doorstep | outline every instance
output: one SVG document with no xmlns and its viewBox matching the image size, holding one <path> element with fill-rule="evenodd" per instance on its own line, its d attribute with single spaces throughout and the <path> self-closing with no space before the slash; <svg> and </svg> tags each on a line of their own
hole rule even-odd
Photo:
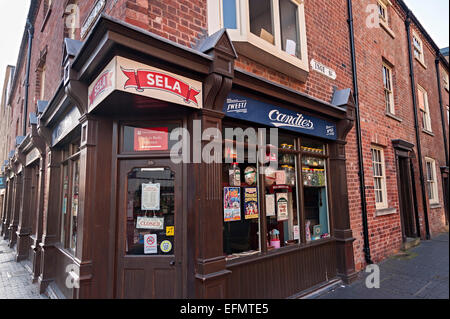
<svg viewBox="0 0 450 319">
<path fill-rule="evenodd" d="M 342 280 L 339 278 L 335 278 L 335 279 L 319 284 L 299 293 L 292 296 L 287 299 L 314 299 L 320 295 L 324 294 L 330 291 L 343 284 Z"/>
<path fill-rule="evenodd" d="M 408 239 L 404 242 L 402 244 L 401 250 L 404 251 L 406 251 L 410 249 L 419 245 L 420 245 L 420 238 L 406 238 Z"/>
</svg>

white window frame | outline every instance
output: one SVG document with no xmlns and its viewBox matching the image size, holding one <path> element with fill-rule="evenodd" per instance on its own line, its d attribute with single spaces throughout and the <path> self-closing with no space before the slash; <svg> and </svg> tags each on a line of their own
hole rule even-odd
<svg viewBox="0 0 450 319">
<path fill-rule="evenodd" d="M 306 80 L 306 75 L 292 70 L 292 66 L 296 67 L 306 72 L 309 72 L 306 32 L 304 0 L 289 0 L 298 6 L 299 39 L 300 49 L 300 57 L 293 56 L 282 50 L 279 0 L 272 0 L 272 12 L 274 40 L 275 45 L 250 32 L 249 0 L 236 0 L 236 13 L 237 29 L 226 29 L 237 50 L 241 55 L 246 56 L 250 50 L 245 50 L 250 46 L 257 49 L 258 53 L 253 56 L 247 56 L 258 62 L 268 66 L 276 59 L 285 62 L 280 70 L 278 63 L 276 66 L 278 71 L 302 80 Z M 224 27 L 224 22 L 222 9 L 223 5 L 223 0 L 208 0 L 208 34 L 210 35 L 218 31 Z"/>
<path fill-rule="evenodd" d="M 432 129 L 430 112 L 427 92 L 424 88 L 419 85 L 417 85 L 417 89 L 421 91 L 422 91 L 424 98 L 424 110 L 423 112 L 421 108 L 420 111 L 425 113 L 424 115 L 426 116 L 422 116 L 422 122 L 423 120 L 422 127 L 423 129 L 429 132 L 432 132 Z"/>
<path fill-rule="evenodd" d="M 422 66 L 426 68 L 424 53 L 423 41 L 422 40 L 414 30 L 413 32 L 412 42 L 413 48 L 413 53 L 416 60 L 419 61 Z M 417 57 L 415 53 L 416 49 L 419 53 L 419 57 Z M 417 41 L 420 46 L 420 47 L 416 45 L 414 39 Z"/>
<path fill-rule="evenodd" d="M 388 203 L 386 183 L 385 159 L 384 154 L 384 149 L 378 146 L 372 145 L 371 148 L 372 162 L 373 180 L 375 200 L 377 210 L 384 209 L 388 208 Z M 375 164 L 381 164 L 381 171 L 382 175 L 375 175 Z M 381 191 L 382 199 L 381 203 L 376 201 L 376 191 Z M 374 160 L 374 154 L 373 156 L 374 151 L 379 152 L 380 156 L 380 162 Z M 381 189 L 377 189 L 375 181 L 377 178 L 381 180 Z"/>
<path fill-rule="evenodd" d="M 380 0 L 378 1 L 378 5 L 379 9 L 380 7 L 384 10 L 385 16 L 383 17 L 380 12 L 379 14 L 380 22 L 388 25 L 389 20 L 388 13 L 388 3 L 382 0 Z"/>
<path fill-rule="evenodd" d="M 445 72 L 443 75 L 443 81 L 444 87 L 448 92 L 449 90 L 449 77 L 448 73 Z"/>
<path fill-rule="evenodd" d="M 438 204 L 439 202 L 438 186 L 437 181 L 436 168 L 436 164 L 434 159 L 426 157 L 425 159 L 426 165 L 426 180 L 427 188 L 429 199 L 429 203 L 432 204 Z M 432 165 L 431 166 L 431 173 L 432 175 L 430 180 L 430 178 L 428 168 L 428 164 Z M 430 189 L 433 196 L 431 199 L 430 194 Z"/>
<path fill-rule="evenodd" d="M 384 91 L 386 110 L 386 112 L 390 114 L 395 115 L 394 91 L 393 88 L 393 72 L 392 68 L 386 63 L 384 61 L 382 65 L 383 71 L 383 81 Z M 384 69 L 388 70 L 388 74 L 389 80 L 388 78 L 389 83 L 388 83 L 390 87 L 386 87 L 386 86 L 384 82 Z M 386 97 L 387 93 L 389 101 L 386 99 Z M 389 107 L 387 103 L 389 102 Z"/>
</svg>

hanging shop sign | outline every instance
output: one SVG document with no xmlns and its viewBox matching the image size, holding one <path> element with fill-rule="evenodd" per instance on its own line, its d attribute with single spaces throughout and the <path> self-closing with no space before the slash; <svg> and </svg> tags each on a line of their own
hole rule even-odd
<svg viewBox="0 0 450 319">
<path fill-rule="evenodd" d="M 168 127 L 161 127 L 157 128 L 134 128 L 134 151 L 149 151 L 164 150 L 168 150 Z"/>
<path fill-rule="evenodd" d="M 197 81 L 189 78 L 147 65 L 128 59 L 116 55 L 89 87 L 88 91 L 89 105 L 90 112 L 115 90 L 126 92 L 195 108 L 203 108 L 202 82 Z"/>
<path fill-rule="evenodd" d="M 77 107 L 73 107 L 70 111 L 56 126 L 53 130 L 52 133 L 52 147 L 56 144 L 75 128 L 79 123 L 79 119 L 81 115 Z"/>
<path fill-rule="evenodd" d="M 0 176 L 0 189 L 5 189 L 6 187 L 6 178 L 4 176 Z"/>
<path fill-rule="evenodd" d="M 275 127 L 331 140 L 336 140 L 337 136 L 337 128 L 335 124 L 322 119 L 307 115 L 287 109 L 265 103 L 243 96 L 234 93 L 230 93 L 223 107 L 223 112 L 229 117 Z"/>
<path fill-rule="evenodd" d="M 138 218 L 137 216 L 136 228 L 139 229 L 146 229 L 159 230 L 163 230 L 164 228 L 164 218 L 151 217 L 139 216 Z"/>
</svg>

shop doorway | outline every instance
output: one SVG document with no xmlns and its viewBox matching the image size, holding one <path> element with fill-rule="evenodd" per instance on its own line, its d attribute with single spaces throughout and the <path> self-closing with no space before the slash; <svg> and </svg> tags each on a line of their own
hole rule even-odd
<svg viewBox="0 0 450 319">
<path fill-rule="evenodd" d="M 398 156 L 397 157 L 398 168 L 397 166 L 398 174 L 399 200 L 401 216 L 402 226 L 402 231 L 403 241 L 406 242 L 408 238 L 414 238 L 418 237 L 416 228 L 416 224 L 414 211 L 414 196 L 413 191 L 411 171 L 410 164 L 410 157 Z"/>
<path fill-rule="evenodd" d="M 182 290 L 182 219 L 181 166 L 174 164 L 168 159 L 154 159 L 150 160 L 122 160 L 119 164 L 118 205 L 118 227 L 116 293 L 116 298 L 143 298 L 148 299 L 171 298 L 181 298 Z"/>
</svg>

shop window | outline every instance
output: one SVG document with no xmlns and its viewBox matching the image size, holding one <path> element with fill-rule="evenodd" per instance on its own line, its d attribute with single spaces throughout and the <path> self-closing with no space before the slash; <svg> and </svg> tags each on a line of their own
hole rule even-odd
<svg viewBox="0 0 450 319">
<path fill-rule="evenodd" d="M 80 140 L 66 145 L 61 151 L 62 151 L 63 160 L 61 164 L 62 180 L 61 208 L 60 239 L 62 247 L 70 250 L 75 255 L 77 242 L 78 228 L 79 196 L 80 176 Z"/>
<path fill-rule="evenodd" d="M 436 177 L 436 167 L 435 162 L 434 160 L 430 158 L 425 158 L 426 164 L 426 181 L 427 187 L 428 197 L 430 204 L 435 204 L 439 203 L 438 192 L 437 182 Z"/>
<path fill-rule="evenodd" d="M 385 100 L 386 112 L 390 114 L 395 114 L 393 88 L 392 69 L 385 63 L 384 62 L 382 68 L 383 76 L 383 80 L 384 90 Z"/>
<path fill-rule="evenodd" d="M 388 207 L 386 184 L 385 164 L 384 159 L 384 150 L 381 148 L 373 146 L 371 150 L 372 156 L 372 164 L 374 183 L 374 188 L 376 207 L 378 209 L 383 209 Z"/>
<path fill-rule="evenodd" d="M 127 224 L 126 255 L 173 255 L 174 249 L 175 203 L 175 173 L 168 168 L 135 168 L 128 174 L 127 187 Z M 156 245 L 156 243 L 165 243 L 165 245 Z"/>
<path fill-rule="evenodd" d="M 419 108 L 421 113 L 422 121 L 422 126 L 425 131 L 432 132 L 430 113 L 428 102 L 427 92 L 421 87 L 419 85 L 418 88 L 417 92 Z"/>
<path fill-rule="evenodd" d="M 230 162 L 237 159 L 237 148 L 240 142 L 235 140 L 231 141 L 225 140 L 224 161 L 223 170 L 223 209 L 224 217 L 223 226 L 224 252 L 228 259 L 232 259 L 259 253 L 265 253 L 269 251 L 322 239 L 330 237 L 330 224 L 328 206 L 327 172 L 326 171 L 327 161 L 326 144 L 317 140 L 306 138 L 298 138 L 288 134 L 280 133 L 278 137 L 279 147 L 269 144 L 265 146 L 255 145 L 255 149 L 265 155 L 264 164 L 249 160 L 248 150 L 252 147 L 251 142 L 244 142 L 247 152 L 244 157 L 244 163 Z M 224 136 L 229 136 L 225 131 L 231 127 L 224 126 Z M 260 235 L 264 229 L 265 233 Z"/>
<path fill-rule="evenodd" d="M 143 126 L 142 124 L 136 125 L 128 124 L 123 127 L 123 144 L 122 151 L 127 153 L 132 152 L 141 152 L 164 151 L 170 150 L 177 142 L 169 138 L 172 131 L 181 126 L 178 124 L 152 125 Z"/>
<path fill-rule="evenodd" d="M 227 29 L 231 39 L 239 53 L 256 61 L 272 67 L 288 75 L 302 80 L 306 79 L 306 74 L 309 70 L 308 66 L 306 34 L 306 27 L 303 1 L 297 0 L 208 0 L 208 33 L 212 34 L 223 28 Z"/>
</svg>

